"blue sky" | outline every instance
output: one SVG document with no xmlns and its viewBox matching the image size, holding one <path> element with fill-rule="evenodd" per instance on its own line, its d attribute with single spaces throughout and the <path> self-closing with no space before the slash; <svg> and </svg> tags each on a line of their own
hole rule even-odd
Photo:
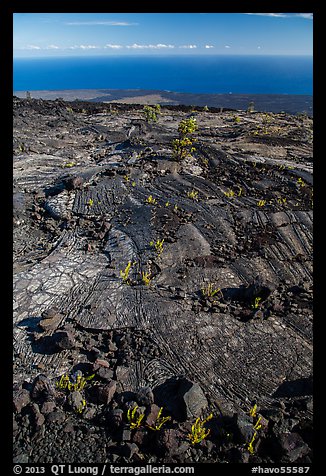
<svg viewBox="0 0 326 476">
<path fill-rule="evenodd" d="M 150 55 L 204 54 L 283 55 L 312 55 L 313 31 L 312 13 L 98 13 L 15 13 L 14 18 L 14 57 L 88 56 L 103 55 Z"/>
</svg>

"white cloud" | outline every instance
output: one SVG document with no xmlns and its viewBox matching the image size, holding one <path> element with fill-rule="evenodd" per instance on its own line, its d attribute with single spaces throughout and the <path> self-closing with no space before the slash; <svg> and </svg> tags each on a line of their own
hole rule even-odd
<svg viewBox="0 0 326 476">
<path fill-rule="evenodd" d="M 197 45 L 190 44 L 188 45 L 183 45 L 179 46 L 179 48 L 188 49 L 193 49 L 197 48 Z"/>
<path fill-rule="evenodd" d="M 205 49 L 210 49 L 215 47 L 212 45 L 205 45 Z"/>
<path fill-rule="evenodd" d="M 283 13 L 244 13 L 247 15 L 257 15 L 262 16 L 279 17 L 286 17 L 287 15 Z"/>
<path fill-rule="evenodd" d="M 49 45 L 45 48 L 48 49 L 57 49 L 55 50 L 60 49 L 59 46 L 55 45 L 54 45 Z"/>
<path fill-rule="evenodd" d="M 97 49 L 100 47 L 93 45 L 80 45 L 79 48 L 84 50 L 89 49 Z"/>
<path fill-rule="evenodd" d="M 313 14 L 311 13 L 244 13 L 247 15 L 255 15 L 273 17 L 284 18 L 295 17 L 299 17 L 307 19 L 313 19 Z"/>
<path fill-rule="evenodd" d="M 313 20 L 313 13 L 297 13 L 299 14 L 295 14 L 295 15 L 306 19 L 310 19 Z"/>
<path fill-rule="evenodd" d="M 154 47 L 161 48 L 173 48 L 176 46 L 169 44 L 158 44 Z"/>
<path fill-rule="evenodd" d="M 126 48 L 131 49 L 160 49 L 173 48 L 176 46 L 169 44 L 155 44 L 157 45 L 149 44 L 139 44 L 135 43 L 131 45 L 127 45 Z"/>
<path fill-rule="evenodd" d="M 106 44 L 104 47 L 104 48 L 109 49 L 119 49 L 123 48 L 123 46 L 118 44 Z"/>
<path fill-rule="evenodd" d="M 224 47 L 228 49 L 232 47 L 228 45 L 225 45 L 226 46 Z"/>
<path fill-rule="evenodd" d="M 28 50 L 41 50 L 41 47 L 36 45 L 28 45 L 24 47 L 21 49 Z"/>
<path fill-rule="evenodd" d="M 67 49 L 75 50 L 78 49 L 86 50 L 91 49 L 97 49 L 101 48 L 99 46 L 91 45 L 74 45 L 72 46 L 68 46 Z M 65 47 L 64 49 L 66 49 Z"/>
<path fill-rule="evenodd" d="M 65 24 L 69 26 L 131 26 L 138 25 L 138 23 L 134 23 L 118 21 L 76 21 L 74 22 L 66 22 Z"/>
</svg>

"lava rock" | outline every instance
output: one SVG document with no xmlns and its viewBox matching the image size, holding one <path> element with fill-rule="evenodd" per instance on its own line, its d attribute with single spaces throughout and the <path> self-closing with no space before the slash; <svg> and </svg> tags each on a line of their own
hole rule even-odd
<svg viewBox="0 0 326 476">
<path fill-rule="evenodd" d="M 94 364 L 94 371 L 96 371 L 102 367 L 106 368 L 110 368 L 110 365 L 108 361 L 101 359 L 96 359 L 95 363 Z M 96 350 L 98 350 L 97 348 Z M 100 351 L 99 352 L 100 354 Z"/>
<path fill-rule="evenodd" d="M 14 393 L 13 398 L 14 409 L 16 413 L 20 413 L 23 408 L 27 406 L 30 402 L 30 393 L 25 389 L 20 389 Z"/>
<path fill-rule="evenodd" d="M 73 335 L 70 331 L 59 331 L 52 335 L 53 339 L 53 342 L 55 346 L 58 351 L 66 350 L 70 350 L 76 347 L 76 343 L 75 339 Z"/>
<path fill-rule="evenodd" d="M 42 319 L 45 320 L 52 319 L 58 315 L 59 313 L 60 315 L 59 309 L 56 307 L 54 306 L 49 308 L 44 311 L 43 311 L 42 315 Z"/>
<path fill-rule="evenodd" d="M 122 432 L 122 433 L 121 437 L 122 441 L 130 441 L 131 439 L 131 432 L 130 428 L 124 428 Z"/>
<path fill-rule="evenodd" d="M 71 408 L 73 411 L 78 412 L 85 406 L 83 404 L 84 400 L 82 394 L 78 391 L 74 391 L 70 393 L 68 397 L 68 404 Z"/>
<path fill-rule="evenodd" d="M 37 431 L 41 428 L 45 421 L 45 418 L 40 411 L 38 404 L 34 403 L 33 403 L 28 407 L 30 408 L 31 416 L 31 424 L 32 424 L 35 431 Z"/>
<path fill-rule="evenodd" d="M 55 402 L 49 401 L 47 401 L 43 403 L 40 409 L 40 410 L 43 415 L 48 415 L 46 414 L 50 413 L 54 411 L 56 406 Z"/>
<path fill-rule="evenodd" d="M 187 381 L 181 386 L 180 391 L 182 393 L 184 389 L 185 391 L 183 395 L 183 401 L 185 405 L 186 415 L 187 419 L 197 417 L 199 417 L 204 409 L 206 409 L 208 405 L 208 402 L 205 396 L 203 391 L 198 383 L 192 383 Z"/>
<path fill-rule="evenodd" d="M 117 382 L 115 380 L 111 380 L 109 384 L 101 386 L 102 385 L 96 386 L 93 389 L 93 390 L 92 394 L 99 405 L 100 404 L 109 404 L 112 400 L 116 391 L 117 386 Z"/>
<path fill-rule="evenodd" d="M 105 367 L 100 367 L 96 372 L 96 376 L 102 379 L 102 380 L 109 381 L 107 382 L 111 381 L 114 375 L 114 371 Z"/>
<path fill-rule="evenodd" d="M 185 451 L 188 449 L 189 445 L 181 445 L 183 439 L 181 434 L 179 430 L 175 429 L 162 429 L 157 435 L 156 443 L 157 443 L 156 447 L 157 451 L 160 456 L 168 455 L 169 456 L 173 456 Z"/>
<path fill-rule="evenodd" d="M 145 423 L 149 426 L 153 426 L 155 423 L 157 419 L 160 409 L 160 407 L 153 403 L 153 404 L 150 405 L 146 412 L 145 417 Z"/>
<path fill-rule="evenodd" d="M 122 424 L 123 420 L 123 415 L 124 413 L 122 409 L 116 408 L 112 409 L 107 413 L 106 420 L 109 426 L 110 427 L 111 427 L 115 430 L 119 429 Z"/>
<path fill-rule="evenodd" d="M 242 448 L 232 447 L 227 451 L 227 455 L 229 462 L 234 463 L 248 463 L 249 459 L 249 452 L 245 450 Z"/>
<path fill-rule="evenodd" d="M 118 366 L 115 371 L 116 379 L 117 380 L 122 383 L 128 382 L 127 381 L 129 373 L 129 367 L 123 366 Z"/>
<path fill-rule="evenodd" d="M 251 417 L 245 414 L 235 414 L 234 416 L 235 430 L 235 434 L 240 443 L 245 443 L 251 440 L 255 432 L 254 427 L 254 425 Z"/>
<path fill-rule="evenodd" d="M 135 454 L 138 454 L 139 450 L 139 449 L 136 443 L 128 443 L 130 442 L 126 443 L 122 446 L 122 455 L 129 459 Z"/>
<path fill-rule="evenodd" d="M 308 445 L 307 445 L 299 434 L 294 432 L 295 433 L 289 433 L 281 434 L 279 438 L 280 449 L 283 454 L 283 460 L 288 461 L 292 463 L 296 461 L 296 460 L 305 456 L 311 451 Z"/>
<path fill-rule="evenodd" d="M 143 427 L 139 427 L 141 428 L 136 429 L 133 435 L 132 436 L 132 442 L 135 442 L 139 447 L 146 446 L 148 445 L 152 438 L 147 429 Z"/>
<path fill-rule="evenodd" d="M 202 411 L 206 409 L 208 405 L 208 402 L 199 384 L 191 382 L 191 381 L 185 378 L 176 378 L 172 377 L 154 389 L 155 401 L 157 404 L 163 406 L 166 411 L 176 419 L 182 421 L 188 420 L 201 415 Z"/>
<path fill-rule="evenodd" d="M 72 190 L 81 189 L 83 188 L 84 180 L 81 176 L 74 176 L 76 177 L 72 177 L 66 180 L 65 185 L 68 190 Z"/>
<path fill-rule="evenodd" d="M 153 392 L 151 388 L 147 386 L 148 387 L 142 387 L 141 390 L 140 388 L 136 394 L 136 398 L 137 402 L 141 405 L 146 405 L 144 406 L 151 405 L 153 402 L 154 404 L 154 396 Z"/>
<path fill-rule="evenodd" d="M 31 395 L 32 399 L 33 399 L 37 401 L 50 401 L 54 399 L 54 397 L 55 393 L 50 381 L 45 375 L 41 374 L 34 379 L 32 386 Z"/>
<path fill-rule="evenodd" d="M 66 419 L 66 414 L 62 410 L 56 409 L 55 410 L 47 414 L 46 419 L 47 422 L 49 423 L 62 424 Z"/>
<path fill-rule="evenodd" d="M 42 314 L 42 318 L 39 324 L 42 330 L 46 331 L 48 330 L 52 330 L 58 327 L 63 318 L 64 317 L 62 313 L 60 313 L 57 307 L 52 307 L 45 310 Z"/>
</svg>

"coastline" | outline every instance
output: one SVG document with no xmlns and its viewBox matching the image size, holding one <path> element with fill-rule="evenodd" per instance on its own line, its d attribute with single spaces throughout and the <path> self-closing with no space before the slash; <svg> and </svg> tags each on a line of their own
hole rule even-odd
<svg viewBox="0 0 326 476">
<path fill-rule="evenodd" d="M 313 96 L 307 95 L 267 94 L 214 94 L 182 93 L 170 91 L 158 90 L 134 89 L 68 89 L 66 90 L 41 90 L 29 91 L 32 98 L 39 99 L 55 100 L 60 98 L 66 101 L 82 100 L 96 102 L 134 104 L 186 105 L 202 107 L 229 108 L 233 109 L 246 110 L 252 101 L 256 111 L 267 111 L 276 113 L 283 112 L 292 114 L 303 113 L 313 116 Z M 27 91 L 14 91 L 12 95 L 22 98 L 26 98 Z"/>
</svg>

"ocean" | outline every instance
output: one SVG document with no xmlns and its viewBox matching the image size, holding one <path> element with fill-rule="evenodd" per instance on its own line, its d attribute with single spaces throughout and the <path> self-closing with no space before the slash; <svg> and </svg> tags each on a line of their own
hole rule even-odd
<svg viewBox="0 0 326 476">
<path fill-rule="evenodd" d="M 233 56 L 130 56 L 31 58 L 16 58 L 13 62 L 13 91 L 80 89 L 139 89 L 166 90 L 175 92 L 221 94 L 278 94 L 313 95 L 313 58 L 305 56 Z"/>
</svg>

